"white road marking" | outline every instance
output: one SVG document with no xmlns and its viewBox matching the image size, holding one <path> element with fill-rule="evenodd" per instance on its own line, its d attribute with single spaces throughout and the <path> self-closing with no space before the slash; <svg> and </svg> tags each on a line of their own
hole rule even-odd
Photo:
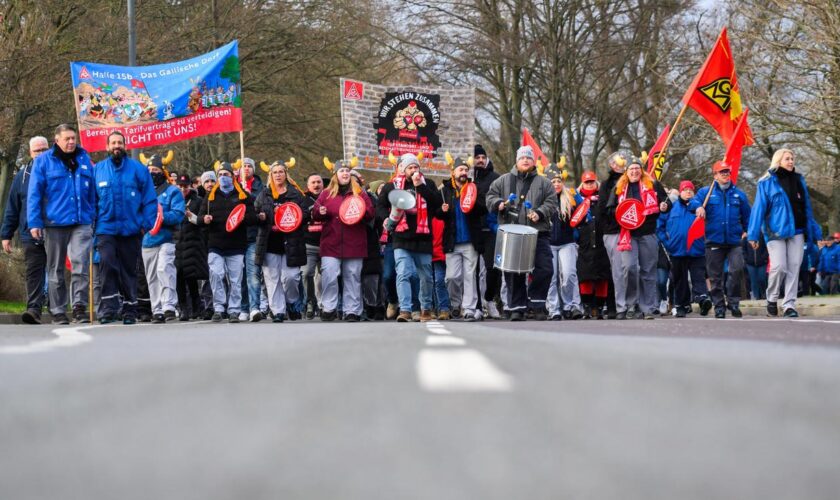
<svg viewBox="0 0 840 500">
<path fill-rule="evenodd" d="M 30 344 L 19 346 L 12 346 L 0 347 L 0 354 L 28 354 L 45 352 L 58 348 L 78 346 L 92 341 L 92 337 L 81 330 L 86 329 L 97 328 L 105 325 L 91 325 L 93 326 L 80 327 L 58 328 L 51 331 L 58 337 L 53 339 L 34 342 Z"/>
<path fill-rule="evenodd" d="M 434 335 L 426 337 L 426 345 L 434 347 L 435 346 L 462 346 L 466 345 L 466 341 L 462 338 L 456 337 L 450 335 L 446 336 Z"/>
<path fill-rule="evenodd" d="M 439 322 L 432 321 L 426 323 L 426 328 L 431 332 L 438 335 L 451 335 L 451 332 L 448 330 Z"/>
<path fill-rule="evenodd" d="M 465 348 L 448 349 L 432 348 L 426 348 L 419 353 L 416 368 L 419 385 L 423 390 L 431 392 L 509 392 L 513 386 L 513 379 L 494 365 L 490 360 L 476 350 Z"/>
</svg>

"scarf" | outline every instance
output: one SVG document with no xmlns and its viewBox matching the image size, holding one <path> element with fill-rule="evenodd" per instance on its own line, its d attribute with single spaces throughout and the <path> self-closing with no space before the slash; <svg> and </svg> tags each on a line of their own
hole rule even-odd
<svg viewBox="0 0 840 500">
<path fill-rule="evenodd" d="M 420 194 L 415 191 L 416 201 L 415 208 L 405 211 L 409 213 L 416 214 L 417 223 L 416 234 L 430 234 L 427 206 L 425 199 Z M 393 184 L 396 189 L 403 189 L 405 184 L 406 178 L 405 174 L 400 174 L 394 179 Z M 408 230 L 407 218 L 404 215 L 396 227 L 396 232 L 404 232 Z"/>
<path fill-rule="evenodd" d="M 647 216 L 659 212 L 659 204 L 657 194 L 653 186 L 647 187 L 644 182 L 639 181 L 637 184 L 639 188 L 641 200 L 643 204 L 643 215 Z M 621 226 L 619 239 L 617 246 L 617 250 L 621 252 L 632 250 L 632 240 L 630 230 Z M 627 197 L 631 183 L 627 183 L 623 191 L 619 194 L 618 201 L 619 206 Z"/>
<path fill-rule="evenodd" d="M 222 192 L 226 194 L 231 193 L 234 189 L 234 182 L 232 178 L 227 176 L 223 176 L 219 178 L 219 187 Z"/>
</svg>

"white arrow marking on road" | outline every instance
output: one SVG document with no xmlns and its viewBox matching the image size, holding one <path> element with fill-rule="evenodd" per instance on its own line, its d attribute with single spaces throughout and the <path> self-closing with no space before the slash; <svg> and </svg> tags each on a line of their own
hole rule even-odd
<svg viewBox="0 0 840 500">
<path fill-rule="evenodd" d="M 512 377 L 498 369 L 487 357 L 472 349 L 459 348 L 455 349 L 423 349 L 419 354 L 416 368 L 419 385 L 423 390 L 431 392 L 507 392 L 511 390 L 513 385 Z"/>
<path fill-rule="evenodd" d="M 438 335 L 434 336 L 428 336 L 426 339 L 426 346 L 462 346 L 466 345 L 466 341 L 463 339 L 449 335 L 447 336 L 441 336 Z"/>
<path fill-rule="evenodd" d="M 84 329 L 97 328 L 104 325 L 95 325 L 86 327 L 59 328 L 51 331 L 58 337 L 54 339 L 35 342 L 27 345 L 0 347 L 0 354 L 29 354 L 49 351 L 56 348 L 71 347 L 83 344 L 92 341 L 92 337 L 80 330 Z"/>
</svg>

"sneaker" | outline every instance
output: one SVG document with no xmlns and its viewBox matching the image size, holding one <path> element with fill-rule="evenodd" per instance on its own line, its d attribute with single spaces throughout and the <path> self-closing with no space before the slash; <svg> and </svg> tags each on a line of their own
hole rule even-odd
<svg viewBox="0 0 840 500">
<path fill-rule="evenodd" d="M 451 317 L 454 319 L 461 319 L 462 317 L 462 312 L 460 308 L 456 308 L 451 311 Z"/>
<path fill-rule="evenodd" d="M 81 305 L 73 307 L 72 318 L 73 316 L 73 322 L 78 323 L 89 323 L 90 321 L 89 316 L 85 307 Z"/>
<path fill-rule="evenodd" d="M 798 318 L 799 316 L 798 312 L 793 308 L 786 308 L 783 314 L 784 317 L 793 318 Z"/>
<path fill-rule="evenodd" d="M 574 320 L 578 320 L 582 318 L 583 317 L 583 313 L 579 310 L 578 309 L 574 309 L 571 313 L 571 319 Z"/>
<path fill-rule="evenodd" d="M 39 311 L 33 309 L 29 309 L 23 313 L 21 317 L 22 321 L 26 324 L 41 324 L 41 316 Z"/>
<path fill-rule="evenodd" d="M 768 301 L 767 304 L 766 308 L 768 317 L 769 316 L 774 317 L 778 316 L 778 309 L 777 302 L 772 302 Z"/>
<path fill-rule="evenodd" d="M 115 316 L 107 315 L 100 318 L 99 321 L 100 324 L 108 324 L 113 323 L 117 321 L 117 319 Z"/>
<path fill-rule="evenodd" d="M 510 321 L 514 321 L 517 322 L 521 321 L 525 321 L 525 316 L 522 311 L 512 311 L 510 315 Z"/>
<path fill-rule="evenodd" d="M 228 320 L 229 323 L 240 323 L 240 317 L 241 317 L 243 313 L 238 314 L 240 315 L 231 315 Z M 245 314 L 246 316 L 246 321 L 248 316 L 246 312 Z"/>
<path fill-rule="evenodd" d="M 724 319 L 726 316 L 725 308 L 719 307 L 721 308 L 715 308 L 715 318 L 720 319 Z"/>
<path fill-rule="evenodd" d="M 250 312 L 250 321 L 253 322 L 258 322 L 265 318 L 263 317 L 261 312 L 257 310 L 255 310 Z"/>
<path fill-rule="evenodd" d="M 274 323 L 283 323 L 285 319 L 285 314 L 277 314 L 273 316 L 272 321 Z"/>
<path fill-rule="evenodd" d="M 139 315 L 139 321 L 142 322 L 151 322 L 152 318 L 151 314 L 147 313 L 143 313 Z"/>
<path fill-rule="evenodd" d="M 248 321 L 249 319 L 249 313 L 244 311 L 243 311 L 239 313 L 237 322 L 242 321 Z"/>
<path fill-rule="evenodd" d="M 412 321 L 412 313 L 405 311 L 400 311 L 398 315 L 396 317 L 396 321 L 399 322 L 408 322 Z"/>
<path fill-rule="evenodd" d="M 360 317 L 358 315 L 354 314 L 349 314 L 345 315 L 344 320 L 347 322 L 358 322 L 360 321 Z"/>
<path fill-rule="evenodd" d="M 168 310 L 163 312 L 163 314 L 165 321 L 173 321 L 177 319 L 177 316 L 174 310 Z"/>
<path fill-rule="evenodd" d="M 452 319 L 451 318 L 451 313 L 448 311 L 441 311 L 438 316 L 438 320 L 444 321 Z"/>
<path fill-rule="evenodd" d="M 676 310 L 675 317 L 680 318 L 684 318 L 686 317 L 686 313 L 684 308 L 682 307 L 677 307 Z"/>
<path fill-rule="evenodd" d="M 666 300 L 662 300 L 659 305 L 659 313 L 663 315 L 667 314 L 668 312 L 668 301 Z"/>
<path fill-rule="evenodd" d="M 426 322 L 431 321 L 434 319 L 430 310 L 423 310 L 420 314 L 419 321 L 422 322 Z"/>
<path fill-rule="evenodd" d="M 123 324 L 126 325 L 133 325 L 137 323 L 137 319 L 133 316 L 125 316 L 123 319 Z"/>
<path fill-rule="evenodd" d="M 293 321 L 296 320 L 301 320 L 302 318 L 302 314 L 294 309 L 287 306 L 287 315 L 288 319 Z"/>
<path fill-rule="evenodd" d="M 549 320 L 552 321 L 561 321 L 563 318 L 561 314 L 557 313 L 555 314 L 550 315 Z"/>
<path fill-rule="evenodd" d="M 154 314 L 151 322 L 154 324 L 160 324 L 165 323 L 165 318 L 163 314 L 157 313 L 159 314 Z"/>
<path fill-rule="evenodd" d="M 730 306 L 729 309 L 731 313 L 732 316 L 736 318 L 742 318 L 743 314 L 739 307 L 740 306 Z"/>
<path fill-rule="evenodd" d="M 385 316 L 387 320 L 392 320 L 396 319 L 399 313 L 400 313 L 398 304 L 389 303 L 387 307 Z"/>
<path fill-rule="evenodd" d="M 220 323 L 222 320 L 222 314 L 218 312 L 214 312 L 211 317 L 211 321 L 215 323 Z"/>
<path fill-rule="evenodd" d="M 211 320 L 216 313 L 211 309 L 207 309 L 203 314 L 203 320 Z"/>
<path fill-rule="evenodd" d="M 185 314 L 181 314 L 178 319 L 178 320 L 182 322 L 186 322 L 190 321 L 191 318 L 190 315 Z"/>
<path fill-rule="evenodd" d="M 620 320 L 626 320 L 627 318 L 627 313 L 626 311 L 624 312 L 620 312 L 616 313 L 615 318 L 615 319 Z"/>
<path fill-rule="evenodd" d="M 700 315 L 702 316 L 706 316 L 711 309 L 713 305 L 710 299 L 706 298 L 700 302 Z"/>
<path fill-rule="evenodd" d="M 487 302 L 487 314 L 490 319 L 497 320 L 502 318 L 500 314 L 497 306 L 494 301 Z"/>
<path fill-rule="evenodd" d="M 337 315 L 336 311 L 322 311 L 320 317 L 321 321 L 326 322 L 330 322 L 335 320 L 337 316 Z"/>
<path fill-rule="evenodd" d="M 308 303 L 306 309 L 305 314 L 305 319 L 310 320 L 314 319 L 315 315 L 315 309 L 314 305 L 310 303 L 309 305 Z"/>
<path fill-rule="evenodd" d="M 66 314 L 62 313 L 58 313 L 60 314 L 55 314 L 53 315 L 52 324 L 59 325 L 69 325 L 69 320 Z"/>
<path fill-rule="evenodd" d="M 632 315 L 633 319 L 645 319 L 646 314 L 641 311 L 637 311 Z"/>
</svg>

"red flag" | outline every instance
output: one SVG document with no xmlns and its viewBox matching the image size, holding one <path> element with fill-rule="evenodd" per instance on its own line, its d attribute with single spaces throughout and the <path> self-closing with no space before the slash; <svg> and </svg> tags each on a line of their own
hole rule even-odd
<svg viewBox="0 0 840 500">
<path fill-rule="evenodd" d="M 736 184 L 742 155 L 742 149 L 746 144 L 747 134 L 744 130 L 749 130 L 747 119 L 749 110 L 746 108 L 738 121 L 732 139 L 729 143 L 724 158 L 724 162 L 729 165 L 731 172 L 731 182 Z"/>
<path fill-rule="evenodd" d="M 733 57 L 727 35 L 725 26 L 700 71 L 682 98 L 682 102 L 693 109 L 706 119 L 717 131 L 725 144 L 729 144 L 740 116 L 743 112 Z M 745 145 L 753 144 L 752 133 L 747 125 L 745 131 Z"/>
<path fill-rule="evenodd" d="M 647 166 L 648 170 L 648 174 L 654 175 L 657 180 L 661 180 L 663 172 L 663 168 L 666 158 L 664 153 L 662 150 L 670 130 L 670 125 L 668 123 L 649 152 Z"/>
<path fill-rule="evenodd" d="M 534 150 L 535 158 L 535 162 L 540 162 L 546 168 L 549 164 L 549 160 L 543 153 L 538 145 L 531 135 L 527 128 L 524 128 L 522 134 L 522 146 L 530 146 Z"/>
<path fill-rule="evenodd" d="M 145 88 L 144 84 L 141 80 L 137 79 L 132 79 L 130 83 L 132 88 Z"/>
</svg>

